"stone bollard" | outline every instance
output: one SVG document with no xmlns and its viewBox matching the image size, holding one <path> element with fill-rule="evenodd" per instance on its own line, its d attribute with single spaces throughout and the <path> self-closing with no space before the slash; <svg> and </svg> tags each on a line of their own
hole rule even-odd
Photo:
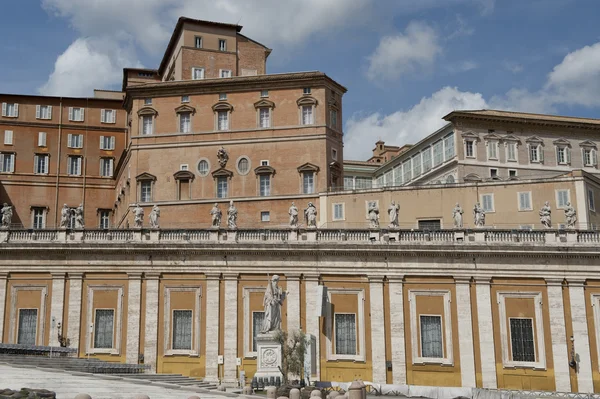
<svg viewBox="0 0 600 399">
<path fill-rule="evenodd" d="M 254 390 L 249 386 L 244 386 L 242 390 L 242 394 L 247 395 L 252 395 L 254 394 Z"/>
<path fill-rule="evenodd" d="M 281 396 L 276 399 L 290 399 L 284 396 Z"/>
<path fill-rule="evenodd" d="M 362 385 L 364 385 L 360 382 L 355 380 L 351 384 L 348 389 L 347 394 L 348 392 L 348 399 L 363 399 L 362 394 Z"/>
<path fill-rule="evenodd" d="M 276 387 L 274 386 L 269 386 L 267 387 L 266 388 L 266 395 L 267 399 L 276 399 Z"/>
<path fill-rule="evenodd" d="M 226 388 L 225 385 L 222 384 L 217 387 L 217 391 L 224 392 L 226 392 Z"/>
<path fill-rule="evenodd" d="M 334 399 L 340 396 L 340 393 L 337 391 L 332 391 L 327 395 L 327 399 Z"/>
<path fill-rule="evenodd" d="M 198 396 L 191 396 L 189 397 L 187 398 L 189 399 L 202 399 Z"/>
<path fill-rule="evenodd" d="M 289 393 L 289 399 L 300 399 L 300 390 L 296 388 L 292 388 Z"/>
<path fill-rule="evenodd" d="M 318 389 L 316 389 L 311 392 L 311 398 L 322 398 L 322 394 L 320 390 Z"/>
<path fill-rule="evenodd" d="M 138 394 L 132 399 L 150 399 L 149 396 L 142 394 Z"/>
<path fill-rule="evenodd" d="M 78 394 L 74 399 L 92 399 L 90 395 L 83 393 L 82 394 Z"/>
</svg>

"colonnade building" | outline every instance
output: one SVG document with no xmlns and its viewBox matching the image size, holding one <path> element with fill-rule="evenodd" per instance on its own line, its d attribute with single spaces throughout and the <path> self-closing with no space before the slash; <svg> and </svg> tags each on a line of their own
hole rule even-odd
<svg viewBox="0 0 600 399">
<path fill-rule="evenodd" d="M 306 332 L 311 340 L 305 371 L 311 380 L 346 382 L 358 378 L 379 383 L 584 392 L 600 392 L 600 236 L 595 205 L 600 189 L 596 158 L 600 129 L 599 120 L 490 111 L 456 111 L 445 117 L 449 124 L 413 146 L 394 147 L 379 143 L 369 161 L 346 161 L 343 155 L 342 98 L 347 89 L 322 72 L 267 74 L 266 63 L 271 49 L 241 34 L 242 26 L 180 18 L 158 69 L 125 69 L 122 92 L 98 91 L 90 99 L 1 94 L 0 139 L 0 202 L 12 207 L 12 218 L 0 232 L 0 342 L 27 345 L 59 345 L 59 333 L 69 339 L 78 356 L 147 365 L 155 372 L 183 374 L 236 385 L 242 372 L 248 382 L 257 369 L 256 336 L 263 317 L 263 297 L 269 276 L 281 275 L 280 285 L 289 293 L 282 307 L 282 327 Z M 237 229 L 211 225 L 210 210 L 217 202 L 225 214 L 231 200 L 238 210 Z M 60 228 L 61 207 L 83 207 L 84 228 L 75 228 L 75 220 Z M 317 228 L 308 227 L 301 216 L 309 201 L 318 209 Z M 474 227 L 471 210 L 480 201 L 486 214 L 486 225 Z M 540 225 L 539 210 L 547 201 L 552 211 L 550 228 Z M 154 206 L 160 207 L 160 228 L 148 228 L 148 216 Z M 136 203 L 146 212 L 142 228 L 133 228 Z M 388 220 L 387 210 L 392 201 L 400 205 L 398 223 Z M 293 202 L 300 211 L 300 225 L 290 225 L 289 209 Z M 456 225 L 452 213 L 457 203 L 464 209 L 463 222 Z M 566 223 L 566 206 L 573 206 L 578 220 Z M 373 227 L 369 208 L 379 208 L 380 222 Z"/>
</svg>

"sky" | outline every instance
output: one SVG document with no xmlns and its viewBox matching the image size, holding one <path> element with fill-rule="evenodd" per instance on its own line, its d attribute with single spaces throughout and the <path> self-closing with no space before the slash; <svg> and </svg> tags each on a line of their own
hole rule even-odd
<svg viewBox="0 0 600 399">
<path fill-rule="evenodd" d="M 444 125 L 443 116 L 455 109 L 499 109 L 598 118 L 600 106 L 600 0 L 40 0 L 4 1 L 0 21 L 0 93 L 37 94 L 63 96 L 92 96 L 94 88 L 120 90 L 123 67 L 157 68 L 177 20 L 181 16 L 244 25 L 242 33 L 273 49 L 267 64 L 268 73 L 320 70 L 349 89 L 343 100 L 344 136 L 344 159 L 366 160 L 379 138 L 392 146 L 415 143 Z"/>
</svg>

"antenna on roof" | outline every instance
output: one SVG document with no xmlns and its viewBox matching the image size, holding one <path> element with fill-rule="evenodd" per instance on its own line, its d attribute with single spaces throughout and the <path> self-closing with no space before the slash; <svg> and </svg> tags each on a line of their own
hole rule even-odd
<svg viewBox="0 0 600 399">
<path fill-rule="evenodd" d="M 238 25 L 239 25 L 243 17 L 244 16 L 241 16 L 238 21 L 237 24 Z"/>
</svg>

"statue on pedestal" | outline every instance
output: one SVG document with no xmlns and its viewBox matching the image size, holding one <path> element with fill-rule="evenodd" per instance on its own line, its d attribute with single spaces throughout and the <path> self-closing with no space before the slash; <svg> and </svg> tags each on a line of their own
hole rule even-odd
<svg viewBox="0 0 600 399">
<path fill-rule="evenodd" d="M 81 204 L 74 210 L 75 218 L 75 229 L 83 229 L 84 227 L 84 213 L 83 204 Z"/>
<path fill-rule="evenodd" d="M 224 147 L 221 147 L 217 152 L 217 156 L 219 164 L 222 167 L 220 168 L 224 168 L 226 165 L 229 159 L 229 156 L 227 152 Z"/>
<path fill-rule="evenodd" d="M 2 208 L 0 212 L 2 215 L 2 228 L 6 229 L 10 228 L 10 227 L 12 220 L 13 213 L 12 206 L 8 205 L 8 203 L 4 203 Z"/>
<path fill-rule="evenodd" d="M 233 199 L 232 201 L 231 199 L 229 208 L 227 212 L 228 216 L 228 228 L 234 230 L 232 229 L 237 229 L 237 221 L 238 211 L 234 204 Z"/>
<path fill-rule="evenodd" d="M 304 212 L 305 216 L 307 227 L 312 228 L 316 228 L 316 222 L 317 210 L 313 203 L 309 202 L 307 207 Z"/>
<path fill-rule="evenodd" d="M 271 279 L 268 283 L 263 302 L 264 308 L 264 315 L 263 324 L 261 329 L 261 333 L 266 333 L 281 330 L 281 307 L 286 297 L 286 293 L 278 285 L 279 279 L 280 279 L 278 275 L 273 275 Z"/>
<path fill-rule="evenodd" d="M 289 209 L 288 213 L 290 216 L 289 222 L 291 227 L 293 228 L 297 228 L 298 226 L 298 217 L 299 211 L 294 202 L 293 201 Z"/>
<path fill-rule="evenodd" d="M 134 218 L 134 227 L 136 228 L 140 228 L 140 230 L 143 226 L 144 211 L 142 207 L 137 203 L 136 202 L 135 207 L 133 210 Z"/>
<path fill-rule="evenodd" d="M 379 228 L 379 209 L 376 202 L 371 202 L 369 203 L 368 212 L 368 216 L 370 223 L 370 228 L 375 229 Z"/>
<path fill-rule="evenodd" d="M 149 216 L 150 227 L 156 229 L 160 228 L 159 224 L 160 212 L 158 205 L 154 205 Z"/>
<path fill-rule="evenodd" d="M 212 217 L 212 227 L 220 227 L 222 215 L 222 211 L 219 208 L 218 203 L 215 203 L 213 207 L 210 212 L 210 213 Z"/>
<path fill-rule="evenodd" d="M 398 222 L 399 214 L 399 210 L 400 206 L 393 201 L 392 202 L 388 209 L 388 213 L 390 221 L 389 227 L 392 228 L 398 228 L 399 226 L 399 220 Z"/>
<path fill-rule="evenodd" d="M 67 204 L 64 204 L 61 210 L 60 228 L 64 228 L 65 229 L 69 228 L 70 222 L 72 216 L 73 210 L 69 208 Z"/>
<path fill-rule="evenodd" d="M 474 219 L 474 225 L 477 227 L 484 227 L 485 223 L 485 211 L 481 206 L 479 202 L 476 204 L 473 209 Z"/>
<path fill-rule="evenodd" d="M 459 228 L 457 229 L 463 228 L 463 210 L 459 204 L 457 202 L 453 210 L 453 214 L 454 228 Z"/>
<path fill-rule="evenodd" d="M 571 229 L 575 228 L 575 227 L 577 220 L 577 213 L 575 209 L 571 204 L 570 202 L 567 202 L 566 206 L 564 210 L 565 214 L 567 228 L 571 228 Z"/>
<path fill-rule="evenodd" d="M 548 229 L 551 228 L 551 209 L 548 201 L 546 201 L 543 207 L 540 209 L 539 214 L 540 218 L 540 222 L 544 227 Z"/>
</svg>

